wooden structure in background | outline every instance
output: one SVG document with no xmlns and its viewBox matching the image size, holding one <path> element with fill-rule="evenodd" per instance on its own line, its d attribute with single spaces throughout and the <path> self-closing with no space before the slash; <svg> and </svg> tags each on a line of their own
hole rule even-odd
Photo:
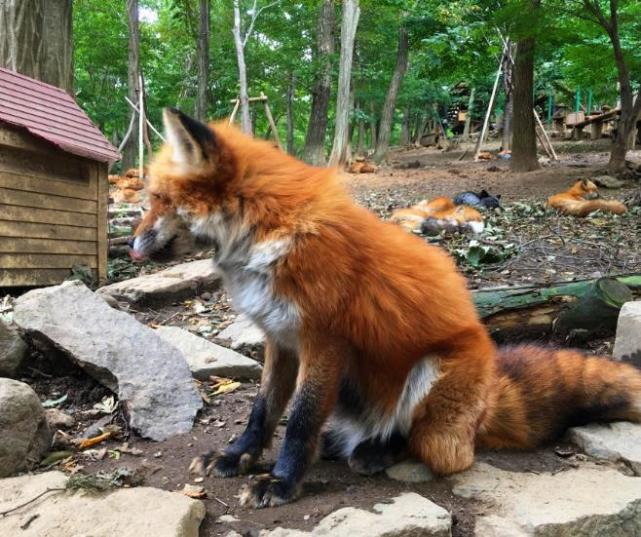
<svg viewBox="0 0 641 537">
<path fill-rule="evenodd" d="M 88 265 L 100 279 L 107 277 L 107 215 L 108 189 L 107 170 L 109 163 L 119 158 L 118 152 L 92 123 L 70 95 L 57 88 L 5 69 L 0 69 L 0 287 L 51 285 L 59 283 L 69 276 L 74 265 Z"/>
<path fill-rule="evenodd" d="M 276 125 L 268 103 L 268 98 L 262 91 L 259 97 L 250 97 L 249 100 L 250 105 L 257 102 L 262 102 L 264 105 L 264 109 L 274 141 L 282 151 L 283 147 L 279 137 Z M 234 122 L 240 106 L 240 99 L 235 99 L 230 101 L 230 103 L 235 105 L 229 118 L 229 124 L 235 123 Z"/>
</svg>

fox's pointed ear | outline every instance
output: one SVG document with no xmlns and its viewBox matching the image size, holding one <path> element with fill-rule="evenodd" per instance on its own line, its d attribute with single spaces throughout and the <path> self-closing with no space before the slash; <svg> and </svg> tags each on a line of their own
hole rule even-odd
<svg viewBox="0 0 641 537">
<path fill-rule="evenodd" d="M 163 120 L 167 143 L 173 148 L 173 159 L 176 163 L 195 166 L 201 164 L 211 156 L 216 151 L 216 139 L 214 134 L 208 126 L 188 116 L 179 110 L 172 108 L 164 108 L 163 113 Z"/>
<path fill-rule="evenodd" d="M 588 185 L 588 180 L 584 178 L 585 179 L 581 179 L 580 181 L 582 185 L 582 186 L 587 187 Z"/>
</svg>

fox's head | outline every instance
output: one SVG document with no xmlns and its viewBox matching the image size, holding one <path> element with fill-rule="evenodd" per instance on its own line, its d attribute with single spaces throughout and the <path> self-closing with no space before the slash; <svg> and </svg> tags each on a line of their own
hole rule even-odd
<svg viewBox="0 0 641 537">
<path fill-rule="evenodd" d="M 598 198 L 599 194 L 598 189 L 595 183 L 587 179 L 583 179 L 577 181 L 573 186 L 571 190 L 572 193 L 581 195 L 586 200 Z"/>
<path fill-rule="evenodd" d="M 208 218 L 215 214 L 233 186 L 232 178 L 235 174 L 235 160 L 210 127 L 189 117 L 176 109 L 166 109 L 162 112 L 167 142 L 156 156 L 150 166 L 148 187 L 149 209 L 138 226 L 130 243 L 130 256 L 138 262 L 166 248 L 184 227 L 185 222 L 194 231 L 194 223 Z"/>
</svg>

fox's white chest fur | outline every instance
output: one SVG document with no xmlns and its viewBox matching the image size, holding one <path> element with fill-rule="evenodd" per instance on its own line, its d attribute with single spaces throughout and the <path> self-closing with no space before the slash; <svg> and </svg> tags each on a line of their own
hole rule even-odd
<svg viewBox="0 0 641 537">
<path fill-rule="evenodd" d="M 192 233 L 215 240 L 218 246 L 214 260 L 222 275 L 225 288 L 230 295 L 235 309 L 249 317 L 273 339 L 282 345 L 295 350 L 297 346 L 297 335 L 300 323 L 300 316 L 295 304 L 275 295 L 274 290 L 274 272 L 276 263 L 288 253 L 292 242 L 288 239 L 267 240 L 259 243 L 254 242 L 252 234 L 239 223 L 220 214 L 214 214 L 208 217 L 191 219 L 184 214 L 189 220 Z"/>
</svg>

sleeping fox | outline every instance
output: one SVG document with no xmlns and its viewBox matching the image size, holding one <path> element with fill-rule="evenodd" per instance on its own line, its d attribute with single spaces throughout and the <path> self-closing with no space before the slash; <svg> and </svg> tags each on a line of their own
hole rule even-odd
<svg viewBox="0 0 641 537">
<path fill-rule="evenodd" d="M 426 227 L 437 232 L 440 228 L 449 231 L 469 229 L 475 233 L 483 232 L 484 224 L 483 218 L 479 211 L 466 205 L 456 205 L 452 199 L 442 196 L 429 201 L 423 200 L 409 208 L 395 210 L 392 214 L 390 220 L 408 231 L 420 231 Z"/>
<path fill-rule="evenodd" d="M 578 181 L 567 191 L 552 196 L 548 198 L 548 205 L 553 208 L 564 214 L 576 216 L 580 217 L 584 217 L 598 210 L 609 212 L 616 214 L 623 214 L 627 212 L 627 208 L 622 202 L 598 199 L 599 195 L 597 186 L 591 181 L 584 179 Z"/>
<path fill-rule="evenodd" d="M 166 109 L 163 116 L 168 141 L 151 164 L 149 183 L 150 208 L 136 231 L 130 255 L 138 260 L 165 248 L 183 220 L 194 234 L 216 242 L 215 259 L 236 309 L 248 315 L 266 334 L 265 361 L 260 388 L 244 433 L 216 459 L 211 452 L 194 459 L 193 471 L 211 470 L 223 477 L 249 473 L 270 441 L 287 403 L 292 400 L 285 437 L 270 476 L 253 480 L 241 495 L 241 503 L 255 507 L 275 506 L 297 498 L 304 475 L 318 454 L 345 457 L 353 470 L 372 475 L 409 454 L 425 462 L 435 474 L 445 475 L 464 470 L 472 464 L 476 447 L 505 448 L 533 448 L 560 435 L 569 425 L 596 420 L 641 420 L 641 372 L 630 365 L 568 351 L 525 346 L 498 350 L 480 321 L 464 279 L 448 254 L 354 204 L 333 169 L 312 167 L 259 140 L 255 140 L 226 124 L 201 124 L 176 110 Z"/>
</svg>

